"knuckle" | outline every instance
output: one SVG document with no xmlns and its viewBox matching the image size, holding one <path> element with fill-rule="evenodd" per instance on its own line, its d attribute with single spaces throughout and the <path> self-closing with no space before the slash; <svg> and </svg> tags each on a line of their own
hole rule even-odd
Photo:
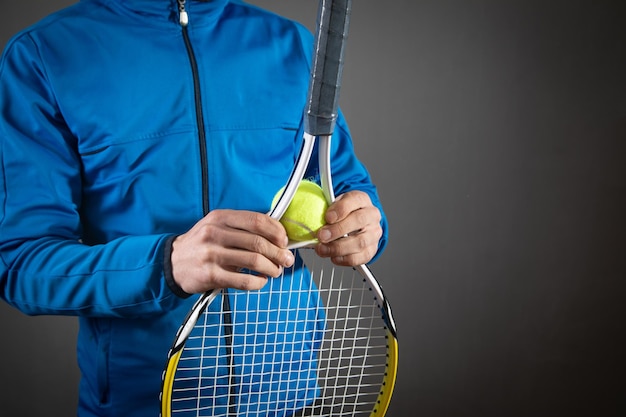
<svg viewBox="0 0 626 417">
<path fill-rule="evenodd" d="M 365 225 L 367 224 L 369 220 L 369 216 L 366 210 L 359 210 L 355 213 L 356 217 L 356 221 L 357 220 L 359 225 Z"/>
<path fill-rule="evenodd" d="M 262 261 L 262 257 L 260 254 L 256 253 L 250 253 L 248 257 L 247 263 L 246 267 L 248 268 L 256 271 L 261 268 L 263 262 Z"/>
<path fill-rule="evenodd" d="M 241 274 L 241 278 L 239 282 L 239 289 L 244 290 L 250 290 L 255 289 L 253 277 L 251 274 Z"/>
<path fill-rule="evenodd" d="M 265 241 L 262 237 L 258 235 L 254 235 L 251 242 L 251 250 L 256 253 L 260 253 L 264 250 L 265 246 Z"/>
<path fill-rule="evenodd" d="M 248 221 L 253 231 L 254 230 L 262 230 L 265 224 L 266 220 L 266 216 L 259 214 L 261 213 L 250 212 L 248 217 Z"/>
<path fill-rule="evenodd" d="M 333 236 L 343 236 L 347 235 L 350 231 L 348 229 L 347 225 L 341 222 L 331 226 Z"/>
<path fill-rule="evenodd" d="M 376 222 L 378 224 L 382 218 L 382 215 L 380 211 L 377 207 L 373 206 L 371 206 L 371 210 L 373 213 L 373 217 L 372 217 Z"/>
<path fill-rule="evenodd" d="M 369 196 L 366 192 L 358 190 L 357 192 L 356 190 L 356 195 L 359 200 L 359 201 L 363 206 L 371 204 L 371 201 Z"/>
<path fill-rule="evenodd" d="M 359 251 L 363 251 L 368 250 L 368 249 L 370 245 L 368 239 L 362 234 L 358 235 L 356 236 L 357 246 L 359 250 Z"/>
<path fill-rule="evenodd" d="M 228 282 L 226 278 L 225 279 L 226 274 L 221 273 L 217 268 L 211 268 L 206 272 L 203 280 L 203 284 L 206 289 L 215 288 L 224 288 L 228 286 Z"/>
<path fill-rule="evenodd" d="M 214 240 L 219 239 L 220 228 L 213 224 L 209 223 L 204 223 L 200 229 L 200 233 L 203 240 L 204 241 L 206 242 Z"/>
<path fill-rule="evenodd" d="M 250 273 L 245 274 L 241 274 L 240 273 L 241 277 L 238 282 L 237 288 L 241 290 L 248 291 L 258 290 L 262 288 L 265 284 L 267 282 L 267 278 L 257 275 Z"/>
<path fill-rule="evenodd" d="M 355 255 L 353 254 L 348 254 L 350 255 L 339 256 L 341 257 L 336 257 L 334 260 L 335 263 L 342 266 L 354 266 L 358 264 L 355 260 Z"/>
<path fill-rule="evenodd" d="M 214 223 L 218 224 L 222 222 L 227 212 L 224 210 L 212 210 L 205 216 L 204 220 L 205 224 L 209 224 Z"/>
<path fill-rule="evenodd" d="M 351 192 L 350 193 L 351 199 L 353 200 L 353 204 L 354 204 L 359 208 L 363 208 L 367 207 L 371 205 L 371 200 L 369 196 L 366 192 L 359 190 L 355 190 Z"/>
</svg>

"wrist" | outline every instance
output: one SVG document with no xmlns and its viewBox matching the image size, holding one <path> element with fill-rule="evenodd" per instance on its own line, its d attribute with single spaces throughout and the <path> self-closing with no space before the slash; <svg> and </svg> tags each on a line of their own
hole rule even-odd
<svg viewBox="0 0 626 417">
<path fill-rule="evenodd" d="M 170 237 L 166 240 L 164 249 L 163 270 L 164 278 L 169 289 L 177 296 L 181 298 L 187 298 L 192 295 L 183 290 L 177 283 L 174 278 L 171 258 L 174 239 L 175 240 L 178 236 L 175 235 Z"/>
</svg>

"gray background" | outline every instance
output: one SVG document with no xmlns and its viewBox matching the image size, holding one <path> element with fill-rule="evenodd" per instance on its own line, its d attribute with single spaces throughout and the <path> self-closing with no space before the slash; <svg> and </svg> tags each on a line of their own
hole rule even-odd
<svg viewBox="0 0 626 417">
<path fill-rule="evenodd" d="M 434 0 L 355 0 L 342 101 L 361 158 L 367 163 L 382 195 L 391 224 L 391 245 L 374 268 L 392 302 L 399 328 L 401 361 L 397 387 L 389 413 L 390 417 L 499 416 L 626 416 L 626 308 L 624 304 L 626 269 L 626 167 L 626 17 L 624 1 Z M 1 365 L 0 415 L 74 415 L 78 375 L 75 360 L 76 321 L 66 318 L 27 318 L 0 302 Z M 0 44 L 4 45 L 11 34 L 72 1 L 50 0 L 1 1 Z M 313 29 L 317 0 L 254 0 L 259 4 L 297 19 Z"/>
</svg>

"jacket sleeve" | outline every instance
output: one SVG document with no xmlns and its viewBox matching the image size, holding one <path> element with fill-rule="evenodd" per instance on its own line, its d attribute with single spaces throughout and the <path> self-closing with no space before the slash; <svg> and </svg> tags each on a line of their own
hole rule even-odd
<svg viewBox="0 0 626 417">
<path fill-rule="evenodd" d="M 128 236 L 101 245 L 89 246 L 82 243 L 81 210 L 81 161 L 77 151 L 76 139 L 64 121 L 62 112 L 47 81 L 45 66 L 39 58 L 37 48 L 26 33 L 15 38 L 7 47 L 0 64 L 0 297 L 26 314 L 57 314 L 107 317 L 136 316 L 157 313 L 169 308 L 176 298 L 163 279 L 163 254 L 168 236 Z"/>
</svg>

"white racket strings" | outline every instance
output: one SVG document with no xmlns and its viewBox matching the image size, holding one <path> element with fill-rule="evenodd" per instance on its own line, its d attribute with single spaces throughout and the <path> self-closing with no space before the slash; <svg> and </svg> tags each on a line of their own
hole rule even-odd
<svg viewBox="0 0 626 417">
<path fill-rule="evenodd" d="M 306 258 L 306 268 L 300 261 L 280 277 L 269 281 L 266 287 L 259 291 L 225 291 L 203 313 L 188 340 L 179 362 L 172 393 L 172 416 L 369 416 L 374 408 L 386 374 L 388 351 L 388 335 L 380 305 L 367 281 L 352 268 L 336 267 L 310 253 Z M 311 250 L 298 250 L 306 255 Z"/>
</svg>

